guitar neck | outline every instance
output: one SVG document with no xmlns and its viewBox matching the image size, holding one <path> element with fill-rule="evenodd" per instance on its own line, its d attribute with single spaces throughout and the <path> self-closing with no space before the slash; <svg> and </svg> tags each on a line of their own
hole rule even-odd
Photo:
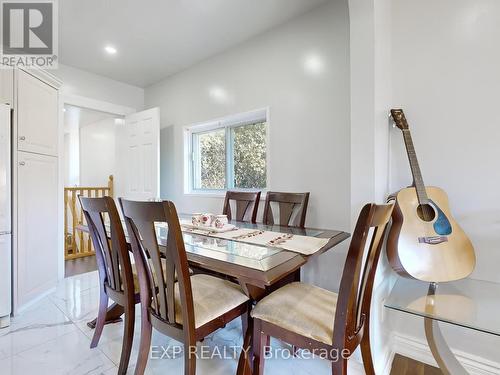
<svg viewBox="0 0 500 375">
<path fill-rule="evenodd" d="M 403 136 L 405 143 L 406 148 L 413 177 L 413 184 L 416 190 L 417 196 L 420 204 L 427 204 L 429 201 L 422 176 L 413 142 L 411 134 L 409 129 L 402 129 Z"/>
</svg>

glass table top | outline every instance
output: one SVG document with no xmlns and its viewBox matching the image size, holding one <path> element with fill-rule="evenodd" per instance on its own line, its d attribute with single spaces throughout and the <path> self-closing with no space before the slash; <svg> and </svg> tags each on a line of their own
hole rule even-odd
<svg viewBox="0 0 500 375">
<path fill-rule="evenodd" d="M 470 279 L 466 279 L 452 282 L 435 284 L 435 293 L 429 291 L 430 283 L 400 277 L 395 284 L 389 296 L 385 302 L 387 308 L 468 328 L 495 335 L 500 336 L 500 284 L 491 282 Z"/>
<path fill-rule="evenodd" d="M 218 238 L 206 234 L 190 232 L 183 232 L 183 236 L 185 244 L 186 252 L 192 254 L 214 259 L 261 271 L 267 271 L 286 262 L 291 259 L 302 255 L 275 247 L 248 243 Z M 330 238 L 340 235 L 339 243 L 349 236 L 342 231 L 305 228 L 294 228 L 276 225 L 255 224 L 243 222 L 232 221 L 231 223 L 236 225 L 239 228 L 273 231 L 313 237 L 321 237 Z M 166 246 L 168 229 L 164 222 L 155 224 L 159 246 Z M 191 214 L 179 214 L 179 219 L 187 219 L 191 220 Z M 108 233 L 110 230 L 109 223 L 105 223 Z M 123 225 L 127 239 L 128 241 L 128 235 L 125 225 Z"/>
<path fill-rule="evenodd" d="M 277 261 L 285 261 L 298 255 L 278 248 L 275 248 L 257 245 L 211 237 L 206 235 L 193 233 L 183 232 L 183 236 L 185 247 L 187 253 L 195 254 L 259 270 L 266 271 L 279 264 Z M 168 228 L 161 226 L 157 226 L 158 241 L 160 245 L 165 245 Z M 280 254 L 279 258 L 274 256 Z"/>
<path fill-rule="evenodd" d="M 267 225 L 260 223 L 254 223 L 235 221 L 230 222 L 235 225 L 239 228 L 251 229 L 262 230 L 299 235 L 314 237 L 318 237 L 323 235 L 327 235 L 332 238 L 336 233 L 340 233 L 339 231 L 310 228 L 301 228 L 291 227 L 276 225 Z M 182 213 L 178 215 L 180 220 L 186 220 L 191 221 L 192 214 L 186 214 Z"/>
</svg>

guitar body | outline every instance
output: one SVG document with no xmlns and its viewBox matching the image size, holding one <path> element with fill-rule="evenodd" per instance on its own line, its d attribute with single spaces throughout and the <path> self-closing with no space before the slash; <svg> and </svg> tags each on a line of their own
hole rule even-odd
<svg viewBox="0 0 500 375">
<path fill-rule="evenodd" d="M 453 218 L 450 212 L 447 194 L 442 189 L 435 187 L 425 187 L 429 203 L 426 209 L 430 212 L 424 220 L 416 189 L 412 187 L 400 190 L 397 194 L 393 214 L 393 223 L 389 233 L 387 248 L 388 258 L 394 270 L 403 276 L 417 279 L 428 282 L 445 282 L 461 279 L 470 275 L 474 269 L 476 260 L 474 250 L 471 242 L 465 233 Z"/>
</svg>

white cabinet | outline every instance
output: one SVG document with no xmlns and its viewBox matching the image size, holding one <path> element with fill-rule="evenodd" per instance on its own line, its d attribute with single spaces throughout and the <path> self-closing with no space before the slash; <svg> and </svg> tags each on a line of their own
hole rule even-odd
<svg viewBox="0 0 500 375">
<path fill-rule="evenodd" d="M 3 66 L 0 66 L 0 104 L 8 104 L 13 105 L 13 97 L 14 87 L 13 82 L 14 76 L 14 72 L 12 68 L 7 68 Z"/>
<path fill-rule="evenodd" d="M 23 151 L 49 155 L 57 156 L 58 142 L 58 93 L 56 89 L 44 82 L 28 73 L 21 70 L 17 70 L 17 106 L 16 104 L 17 126 L 18 150 Z"/>
<path fill-rule="evenodd" d="M 30 302 L 55 286 L 57 282 L 58 272 L 58 159 L 55 157 L 23 152 L 18 152 L 17 157 L 17 181 L 17 227 L 16 236 L 17 250 L 16 263 L 17 269 L 15 273 L 17 288 L 15 300 L 17 306 L 22 306 Z"/>
<path fill-rule="evenodd" d="M 11 235 L 0 235 L 0 286 L 1 290 L 0 295 L 0 329 L 6 327 L 10 322 L 9 316 L 11 312 L 11 255 L 12 257 L 11 248 Z"/>
</svg>

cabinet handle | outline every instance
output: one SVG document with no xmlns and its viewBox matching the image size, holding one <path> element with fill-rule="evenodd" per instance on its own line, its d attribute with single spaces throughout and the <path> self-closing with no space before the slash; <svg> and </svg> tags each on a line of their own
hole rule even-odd
<svg viewBox="0 0 500 375">
<path fill-rule="evenodd" d="M 25 141 L 26 137 L 25 139 L 25 136 L 20 136 L 19 139 L 21 141 Z"/>
<path fill-rule="evenodd" d="M 19 164 L 21 166 L 25 166 L 26 163 L 24 161 L 20 161 Z"/>
</svg>

